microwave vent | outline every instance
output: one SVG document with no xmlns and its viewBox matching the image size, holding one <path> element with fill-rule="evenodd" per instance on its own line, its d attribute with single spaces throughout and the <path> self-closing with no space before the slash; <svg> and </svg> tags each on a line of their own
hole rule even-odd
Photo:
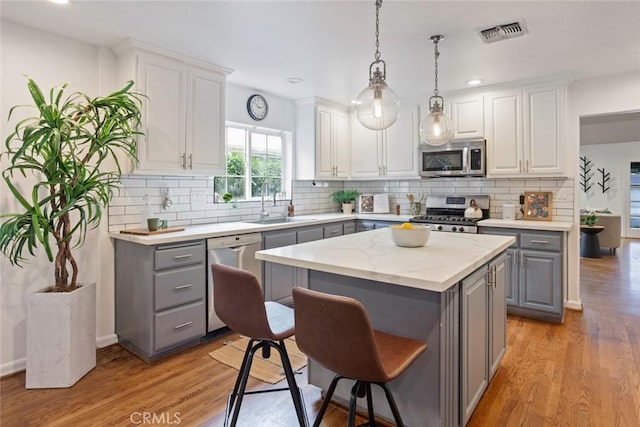
<svg viewBox="0 0 640 427">
<path fill-rule="evenodd" d="M 478 34 L 485 43 L 492 43 L 521 36 L 527 34 L 528 32 L 524 18 L 514 22 L 494 26 L 490 28 L 482 29 L 478 30 Z"/>
</svg>

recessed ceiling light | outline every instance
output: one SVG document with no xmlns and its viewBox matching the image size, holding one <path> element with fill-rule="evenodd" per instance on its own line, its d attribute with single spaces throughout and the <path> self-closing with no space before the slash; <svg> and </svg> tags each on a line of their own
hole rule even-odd
<svg viewBox="0 0 640 427">
<path fill-rule="evenodd" d="M 478 85 L 482 83 L 484 81 L 481 79 L 474 79 L 466 81 L 467 84 L 472 86 L 474 85 Z"/>
<path fill-rule="evenodd" d="M 68 4 L 69 2 L 69 0 L 48 0 L 51 2 L 57 4 Z"/>
<path fill-rule="evenodd" d="M 304 79 L 299 77 L 291 77 L 287 79 L 287 82 L 292 84 L 296 84 L 301 83 L 305 80 Z"/>
</svg>

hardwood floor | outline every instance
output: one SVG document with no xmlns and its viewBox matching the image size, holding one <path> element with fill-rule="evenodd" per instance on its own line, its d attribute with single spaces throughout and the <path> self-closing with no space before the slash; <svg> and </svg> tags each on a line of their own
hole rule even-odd
<svg viewBox="0 0 640 427">
<path fill-rule="evenodd" d="M 640 240 L 625 240 L 616 257 L 604 252 L 601 259 L 581 259 L 581 296 L 584 312 L 567 311 L 564 324 L 557 325 L 515 317 L 508 318 L 508 348 L 502 364 L 472 417 L 468 426 L 640 426 Z M 0 426 L 101 426 L 150 425 L 221 426 L 227 393 L 231 389 L 237 373 L 208 356 L 209 352 L 221 346 L 227 336 L 152 364 L 146 364 L 116 345 L 98 351 L 98 366 L 70 389 L 42 390 L 26 390 L 24 372 L 0 380 Z M 239 421 L 240 426 L 296 426 L 295 413 L 288 392 L 246 397 Z M 309 418 L 313 420 L 319 407 L 320 391 L 305 383 L 302 374 L 298 379 L 302 387 Z M 331 406 L 322 425 L 327 427 L 346 425 L 346 413 L 342 408 Z M 250 388 L 265 387 L 263 383 L 250 379 Z"/>
</svg>

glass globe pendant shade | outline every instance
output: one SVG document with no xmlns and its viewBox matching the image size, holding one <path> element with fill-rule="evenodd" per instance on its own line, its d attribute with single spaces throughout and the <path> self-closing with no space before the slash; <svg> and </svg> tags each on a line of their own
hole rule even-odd
<svg viewBox="0 0 640 427">
<path fill-rule="evenodd" d="M 398 97 L 395 92 L 384 83 L 372 83 L 359 94 L 356 100 L 356 113 L 358 121 L 365 127 L 372 130 L 380 130 L 385 129 L 392 125 L 397 119 L 399 112 L 399 102 Z"/>
<path fill-rule="evenodd" d="M 453 136 L 453 132 L 450 121 L 447 115 L 445 114 L 437 101 L 433 104 L 430 103 L 430 108 L 421 121 L 419 130 L 420 134 L 420 140 L 430 145 L 438 146 L 449 142 Z"/>
</svg>

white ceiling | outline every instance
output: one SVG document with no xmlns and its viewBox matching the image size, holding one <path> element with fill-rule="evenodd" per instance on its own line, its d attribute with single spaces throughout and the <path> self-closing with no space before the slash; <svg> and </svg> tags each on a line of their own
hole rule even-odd
<svg viewBox="0 0 640 427">
<path fill-rule="evenodd" d="M 166 1 L 72 1 L 69 5 L 61 6 L 43 1 L 3 1 L 0 10 L 3 19 L 99 45 L 112 46 L 130 37 L 233 69 L 227 81 L 293 99 L 318 96 L 344 103 L 353 98 L 368 84 L 368 68 L 374 57 L 375 1 Z M 434 89 L 433 46 L 429 35 L 442 34 L 446 37 L 440 44 L 440 91 L 465 88 L 465 80 L 482 77 L 484 84 L 562 75 L 575 79 L 640 70 L 640 1 L 411 1 L 385 0 L 380 13 L 380 50 L 388 68 L 387 83 L 403 98 L 428 96 Z M 475 30 L 521 19 L 526 21 L 529 33 L 525 36 L 492 44 L 483 44 Z M 301 77 L 305 82 L 293 85 L 285 80 L 290 77 Z"/>
</svg>

